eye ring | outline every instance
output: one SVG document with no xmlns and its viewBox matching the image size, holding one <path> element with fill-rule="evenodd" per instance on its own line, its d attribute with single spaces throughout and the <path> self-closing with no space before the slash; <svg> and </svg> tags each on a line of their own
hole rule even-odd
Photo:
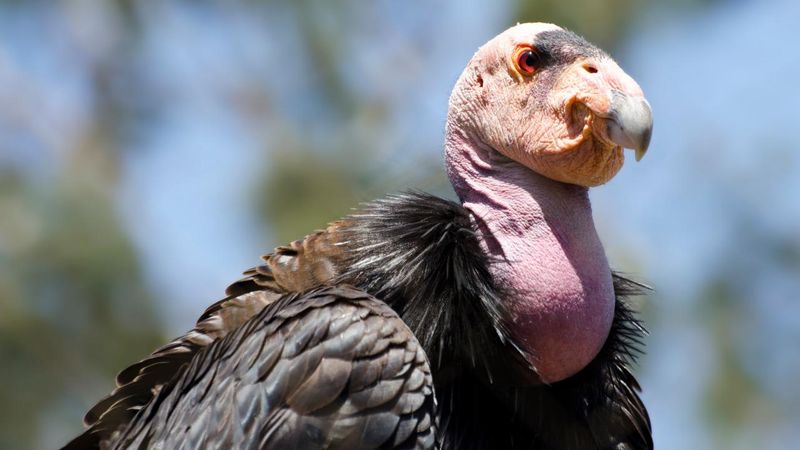
<svg viewBox="0 0 800 450">
<path fill-rule="evenodd" d="M 535 48 L 527 46 L 518 48 L 514 55 L 514 61 L 517 71 L 524 76 L 529 76 L 533 75 L 540 65 L 541 61 L 541 55 Z"/>
</svg>

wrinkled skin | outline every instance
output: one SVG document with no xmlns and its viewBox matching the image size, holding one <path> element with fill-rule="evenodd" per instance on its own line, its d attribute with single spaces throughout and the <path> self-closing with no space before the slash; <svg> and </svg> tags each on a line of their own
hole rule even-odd
<svg viewBox="0 0 800 450">
<path fill-rule="evenodd" d="M 595 358 L 609 334 L 615 307 L 610 267 L 593 223 L 587 188 L 607 182 L 620 170 L 624 161 L 622 147 L 636 148 L 638 158 L 646 151 L 652 125 L 652 114 L 639 86 L 613 62 L 608 55 L 576 35 L 550 24 L 523 24 L 510 28 L 480 48 L 462 73 L 451 96 L 444 154 L 449 176 L 465 208 L 469 210 L 481 231 L 479 239 L 490 260 L 490 270 L 496 282 L 510 293 L 508 324 L 543 383 L 559 382 L 576 374 Z M 529 50 L 539 56 L 523 65 L 520 56 Z"/>
<path fill-rule="evenodd" d="M 612 91 L 618 90 L 632 97 L 643 98 L 642 90 L 616 63 L 603 53 L 581 55 L 567 67 L 557 66 L 543 67 L 532 75 L 522 74 L 513 59 L 518 49 L 525 46 L 536 47 L 537 34 L 562 29 L 552 24 L 523 24 L 506 31 L 480 48 L 459 80 L 456 90 L 460 94 L 451 98 L 451 121 L 476 135 L 483 143 L 544 176 L 555 180 L 587 187 L 600 185 L 610 180 L 622 167 L 624 160 L 622 147 L 609 138 L 605 119 L 610 113 Z"/>
</svg>

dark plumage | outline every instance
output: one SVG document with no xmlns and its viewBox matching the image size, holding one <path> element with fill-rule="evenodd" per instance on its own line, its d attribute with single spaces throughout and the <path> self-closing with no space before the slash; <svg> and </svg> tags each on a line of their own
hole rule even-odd
<svg viewBox="0 0 800 450">
<path fill-rule="evenodd" d="M 476 84 L 471 71 L 492 63 L 490 49 L 478 53 L 457 86 L 474 94 L 453 96 L 445 155 L 461 204 L 419 193 L 392 196 L 364 205 L 358 211 L 305 238 L 275 249 L 227 290 L 228 296 L 208 308 L 192 330 L 117 375 L 118 389 L 86 413 L 87 430 L 64 448 L 304 448 L 585 449 L 652 450 L 650 420 L 638 395 L 639 387 L 630 370 L 645 332 L 626 302 L 629 296 L 642 293 L 642 286 L 611 272 L 594 231 L 585 188 L 548 179 L 502 153 L 482 154 L 492 147 L 457 127 L 474 123 L 457 108 L 494 98 L 479 91 L 508 80 L 501 72 L 483 73 Z M 550 58 L 569 55 L 561 70 L 578 80 L 588 77 L 585 67 L 597 58 L 614 74 L 619 69 L 581 38 L 538 24 L 518 27 L 514 32 L 545 29 L 541 43 Z M 553 173 L 592 183 L 610 173 L 589 152 L 606 151 L 613 163 L 621 150 L 614 142 L 588 134 L 584 141 L 572 139 L 569 158 L 583 151 L 589 159 L 570 159 L 574 172 L 558 167 Z M 620 99 L 630 109 L 626 119 L 596 119 L 602 126 L 613 125 L 623 141 L 638 144 L 649 138 L 649 128 L 629 117 L 645 108 Z M 616 108 L 593 97 L 587 108 Z M 554 69 L 536 80 L 562 80 Z M 540 148 L 532 147 L 524 158 L 535 158 Z M 595 90 L 597 81 L 586 81 Z"/>
<path fill-rule="evenodd" d="M 118 442 L 120 447 L 205 448 L 257 447 L 290 448 L 318 448 L 332 446 L 341 448 L 378 447 L 412 448 L 431 447 L 434 441 L 433 383 L 424 353 L 405 325 L 386 304 L 356 289 L 341 285 L 316 289 L 302 295 L 290 294 L 269 305 L 245 324 L 211 345 L 185 366 L 178 382 L 167 385 L 131 423 Z"/>
<path fill-rule="evenodd" d="M 304 438 L 302 448 L 325 448 L 338 421 L 344 421 L 344 405 L 357 392 L 380 390 L 388 378 L 373 379 L 366 362 L 382 367 L 403 354 L 394 376 L 403 387 L 393 386 L 389 399 L 369 409 L 389 424 L 382 433 L 370 434 L 356 445 L 346 439 L 332 446 L 344 448 L 392 446 L 398 436 L 414 436 L 402 440 L 428 449 L 438 419 L 442 448 L 545 448 L 562 449 L 615 448 L 610 444 L 627 443 L 631 449 L 651 449 L 650 422 L 635 391 L 639 389 L 627 366 L 635 356 L 644 332 L 624 299 L 641 291 L 641 286 L 616 275 L 617 306 L 613 332 L 597 360 L 577 376 L 551 386 L 539 385 L 502 325 L 502 294 L 492 283 L 466 212 L 457 204 L 421 193 L 383 198 L 328 228 L 263 257 L 266 263 L 247 272 L 247 277 L 228 288 L 233 295 L 210 307 L 193 331 L 155 352 L 152 357 L 121 372 L 118 390 L 87 414 L 88 430 L 65 448 L 152 446 L 161 441 L 169 449 L 181 444 L 211 448 L 272 444 L 273 448 L 296 448 L 276 444 Z M 365 339 L 351 339 L 330 348 L 332 338 L 346 326 L 330 318 L 345 316 L 349 332 Z M 292 403 L 292 396 L 306 380 L 304 400 L 312 405 Z M 282 285 L 306 284 L 304 293 L 286 293 Z M 438 411 L 433 406 L 430 371 L 434 372 Z M 376 328 L 389 325 L 393 334 L 380 338 Z M 370 416 L 363 416 L 357 427 L 366 427 Z M 328 271 L 315 270 L 314 264 L 328 266 Z M 417 343 L 417 340 L 428 355 L 430 367 Z M 307 425 L 314 433 L 298 434 Z M 283 386 L 277 393 L 269 391 L 276 385 Z"/>
</svg>

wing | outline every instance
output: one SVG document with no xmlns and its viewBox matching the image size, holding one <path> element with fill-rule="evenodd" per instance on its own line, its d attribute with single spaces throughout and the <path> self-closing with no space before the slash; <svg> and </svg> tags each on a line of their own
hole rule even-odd
<svg viewBox="0 0 800 450">
<path fill-rule="evenodd" d="M 83 433 L 65 446 L 64 450 L 100 448 L 104 442 L 112 438 L 133 419 L 137 412 L 150 402 L 196 354 L 212 342 L 225 336 L 240 326 L 266 306 L 281 296 L 276 292 L 266 290 L 250 293 L 237 297 L 229 297 L 218 302 L 209 307 L 200 318 L 192 330 L 153 352 L 153 354 L 121 371 L 116 378 L 117 387 L 113 392 L 90 409 L 83 418 L 87 428 Z"/>
<path fill-rule="evenodd" d="M 393 310 L 382 302 L 354 288 L 337 286 L 314 290 L 306 294 L 287 295 L 272 303 L 236 331 L 199 352 L 168 387 L 164 389 L 137 416 L 112 447 L 117 448 L 384 448 L 433 448 L 435 435 L 433 382 L 424 351 L 411 332 Z"/>
<path fill-rule="evenodd" d="M 233 296 L 264 289 L 280 293 L 301 292 L 323 285 L 338 276 L 344 269 L 343 265 L 347 264 L 343 247 L 344 231 L 349 222 L 344 221 L 335 221 L 324 230 L 320 230 L 307 236 L 303 239 L 294 241 L 288 245 L 278 247 L 271 253 L 262 257 L 264 263 L 244 272 L 245 277 L 228 287 L 226 294 Z"/>
<path fill-rule="evenodd" d="M 245 272 L 245 278 L 231 285 L 226 292 L 229 296 L 213 304 L 201 315 L 193 329 L 157 350 L 147 357 L 120 372 L 116 378 L 117 388 L 108 396 L 91 408 L 84 418 L 87 430 L 63 448 L 68 449 L 98 448 L 102 442 L 110 440 L 132 420 L 134 416 L 154 398 L 196 354 L 212 343 L 232 333 L 267 306 L 288 293 L 306 291 L 322 285 L 341 272 L 342 251 L 338 245 L 340 222 L 335 222 L 326 229 L 313 233 L 305 238 L 277 248 L 271 253 L 262 257 L 264 263 Z"/>
</svg>

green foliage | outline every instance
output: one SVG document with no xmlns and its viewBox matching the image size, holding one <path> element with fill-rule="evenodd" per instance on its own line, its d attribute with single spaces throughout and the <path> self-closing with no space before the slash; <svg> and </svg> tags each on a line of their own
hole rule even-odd
<svg viewBox="0 0 800 450">
<path fill-rule="evenodd" d="M 96 154 L 78 152 L 72 166 L 45 188 L 30 178 L 9 169 L 0 174 L 0 209 L 3 213 L 0 229 L 0 364 L 0 405 L 0 448 L 18 449 L 39 447 L 42 422 L 51 410 L 67 409 L 74 425 L 67 435 L 80 432 L 81 412 L 112 389 L 114 375 L 126 365 L 150 352 L 164 341 L 152 294 L 146 290 L 135 253 L 113 207 L 113 189 Z"/>
<path fill-rule="evenodd" d="M 737 345 L 741 340 L 737 328 L 746 320 L 743 304 L 745 300 L 734 289 L 735 281 L 720 279 L 715 282 L 711 282 L 702 296 L 705 301 L 702 313 L 708 320 L 715 351 L 715 363 L 718 369 L 707 387 L 705 403 L 709 421 L 714 426 L 720 428 L 720 436 L 727 436 L 740 427 L 757 420 L 759 415 L 768 407 L 763 390 L 759 386 L 758 380 L 746 369 Z M 733 448 L 734 441 L 722 440 L 720 448 Z"/>
<path fill-rule="evenodd" d="M 265 178 L 265 184 L 258 196 L 264 216 L 269 218 L 269 227 L 274 238 L 281 243 L 289 242 L 299 238 L 315 229 L 324 228 L 327 223 L 348 213 L 359 200 L 359 178 L 352 166 L 348 167 L 337 159 L 326 157 L 312 151 L 300 151 L 290 153 L 281 152 L 274 155 L 271 162 L 271 169 Z"/>
<path fill-rule="evenodd" d="M 638 14 L 646 0 L 534 0 L 516 2 L 516 16 L 519 22 L 546 22 L 555 23 L 579 33 L 602 48 L 611 48 L 618 43 L 633 20 Z"/>
</svg>

